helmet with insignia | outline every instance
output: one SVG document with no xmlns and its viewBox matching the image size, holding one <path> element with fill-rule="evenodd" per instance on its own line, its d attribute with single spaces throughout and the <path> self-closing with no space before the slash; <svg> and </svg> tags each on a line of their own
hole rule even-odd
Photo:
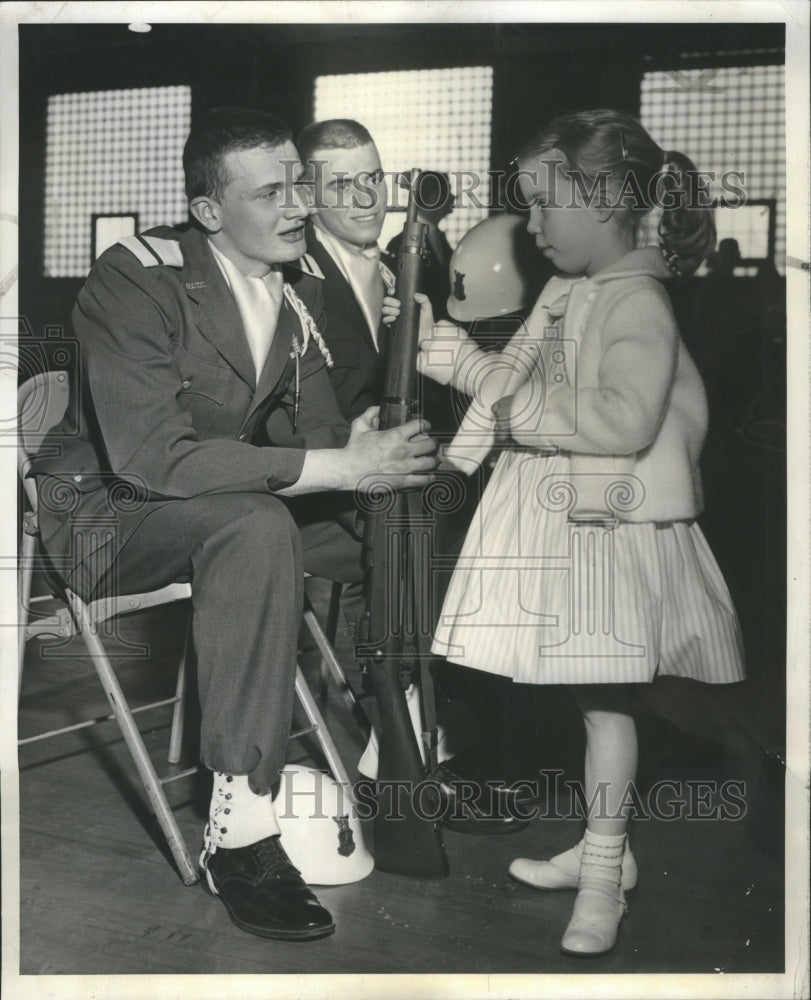
<svg viewBox="0 0 811 1000">
<path fill-rule="evenodd" d="M 456 321 L 465 322 L 511 314 L 530 307 L 540 287 L 538 279 L 546 269 L 545 260 L 537 251 L 533 240 L 526 230 L 526 220 L 520 216 L 505 214 L 491 217 L 477 224 L 464 235 L 453 254 L 450 263 L 450 293 L 447 303 L 448 314 Z"/>
<path fill-rule="evenodd" d="M 281 835 L 281 844 L 306 883 L 314 885 L 337 885 L 360 881 L 373 871 L 374 863 L 364 841 L 355 801 L 350 786 L 344 787 L 326 774 L 313 768 L 287 764 L 282 771 L 279 790 L 273 801 Z"/>
</svg>

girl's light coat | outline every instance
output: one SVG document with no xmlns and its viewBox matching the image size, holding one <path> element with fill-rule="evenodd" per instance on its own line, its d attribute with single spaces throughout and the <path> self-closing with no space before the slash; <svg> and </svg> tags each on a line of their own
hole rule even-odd
<svg viewBox="0 0 811 1000">
<path fill-rule="evenodd" d="M 498 385 L 504 395 L 515 393 L 511 431 L 520 445 L 541 450 L 556 447 L 571 456 L 572 483 L 576 491 L 575 513 L 607 510 L 628 522 L 666 522 L 694 518 L 702 511 L 703 499 L 698 463 L 707 428 L 707 403 L 702 381 L 680 337 L 663 281 L 669 274 L 658 248 L 649 247 L 630 252 L 619 262 L 589 279 L 551 279 L 528 321 L 502 353 L 522 358 Z M 474 398 L 469 414 L 445 455 L 468 472 L 483 459 L 492 441 L 488 408 Z M 565 382 L 559 381 L 562 366 L 552 360 L 556 346 L 549 327 L 568 295 L 562 327 L 557 333 L 565 356 Z M 487 404 L 498 376 L 482 381 Z M 606 487 L 616 485 L 607 498 Z"/>
</svg>

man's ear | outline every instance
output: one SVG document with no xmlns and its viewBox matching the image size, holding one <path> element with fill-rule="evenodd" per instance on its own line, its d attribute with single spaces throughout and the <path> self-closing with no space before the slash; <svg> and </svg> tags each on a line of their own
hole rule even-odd
<svg viewBox="0 0 811 1000">
<path fill-rule="evenodd" d="M 210 233 L 214 233 L 219 232 L 222 227 L 222 223 L 220 213 L 220 206 L 217 201 L 209 196 L 198 196 L 191 201 L 189 205 L 189 211 L 198 222 Z"/>
</svg>

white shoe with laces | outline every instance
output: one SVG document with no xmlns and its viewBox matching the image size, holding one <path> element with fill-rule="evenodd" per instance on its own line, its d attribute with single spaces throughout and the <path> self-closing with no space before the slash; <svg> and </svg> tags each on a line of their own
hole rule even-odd
<svg viewBox="0 0 811 1000">
<path fill-rule="evenodd" d="M 597 957 L 611 951 L 616 943 L 619 925 L 628 910 L 621 884 L 621 866 L 626 835 L 608 836 L 595 834 L 586 830 L 580 868 L 578 892 L 571 918 L 561 942 L 561 950 L 564 954 L 580 957 Z"/>
</svg>

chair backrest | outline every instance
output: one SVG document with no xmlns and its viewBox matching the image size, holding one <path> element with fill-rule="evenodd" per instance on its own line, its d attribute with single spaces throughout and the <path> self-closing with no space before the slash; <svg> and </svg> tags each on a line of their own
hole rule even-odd
<svg viewBox="0 0 811 1000">
<path fill-rule="evenodd" d="M 18 472 L 33 511 L 37 510 L 36 482 L 25 478 L 30 465 L 30 457 L 38 452 L 46 435 L 63 417 L 67 409 L 69 397 L 69 376 L 64 370 L 36 375 L 21 385 L 18 390 Z"/>
</svg>

